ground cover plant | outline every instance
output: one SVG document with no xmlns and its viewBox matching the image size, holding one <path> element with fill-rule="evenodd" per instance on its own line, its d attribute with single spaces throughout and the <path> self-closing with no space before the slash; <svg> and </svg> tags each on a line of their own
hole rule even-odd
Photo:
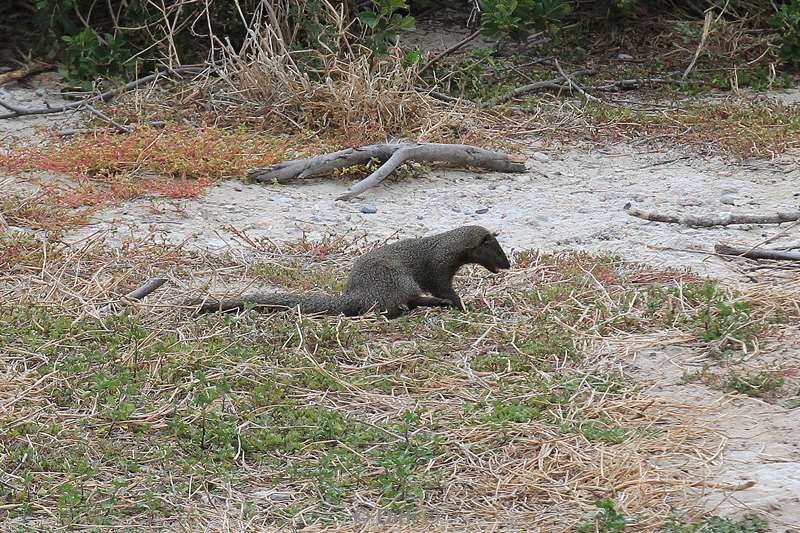
<svg viewBox="0 0 800 533">
<path fill-rule="evenodd" d="M 797 44 L 796 0 L 768 8 L 745 0 L 713 6 L 678 2 L 481 1 L 482 19 L 453 18 L 486 42 L 434 55 L 404 44 L 412 26 L 426 22 L 421 2 L 170 2 L 134 36 L 122 31 L 121 14 L 88 9 L 93 2 L 45 0 L 34 6 L 35 14 L 87 17 L 74 28 L 52 26 L 66 38 L 58 60 L 63 82 L 80 97 L 169 64 L 202 63 L 195 78 L 148 84 L 105 103 L 94 102 L 84 128 L 0 141 L 0 170 L 36 186 L 0 197 L 0 531 L 143 529 L 225 530 L 406 528 L 412 531 L 492 528 L 582 531 L 766 531 L 768 526 L 760 515 L 733 519 L 706 515 L 699 503 L 704 491 L 745 488 L 707 480 L 723 440 L 702 422 L 700 408 L 650 395 L 629 367 L 632 346 L 681 346 L 702 355 L 705 363 L 679 380 L 797 408 L 798 369 L 751 361 L 800 317 L 797 281 L 734 288 L 690 273 L 631 264 L 603 254 L 517 252 L 511 272 L 497 277 L 469 268 L 460 279 L 470 313 L 434 310 L 393 320 L 248 314 L 191 319 L 173 304 L 188 295 L 239 290 L 250 284 L 338 292 L 354 257 L 376 244 L 335 235 L 287 243 L 257 242 L 231 227 L 245 250 L 220 256 L 156 242 L 152 237 L 111 246 L 96 234 L 67 246 L 61 239 L 102 207 L 136 199 L 192 199 L 223 179 L 240 178 L 254 167 L 349 146 L 397 139 L 470 143 L 512 150 L 533 139 L 540 146 L 627 143 L 663 146 L 739 159 L 769 159 L 798 150 L 800 107 L 754 93 L 792 86 Z M 101 307 L 154 275 L 170 281 L 143 304 L 125 304 L 109 315 Z M 139 65 L 128 61 L 144 44 L 154 52 Z M 333 176 L 348 179 L 369 172 L 369 166 Z M 522 85 L 539 83 L 541 89 L 514 93 Z"/>
<path fill-rule="evenodd" d="M 296 291 L 308 288 L 308 271 L 334 291 L 352 258 L 370 246 L 337 239 L 298 242 L 279 253 L 265 243 L 251 268 L 233 257 L 200 257 L 178 248 L 153 243 L 112 251 L 98 238 L 78 250 L 36 238 L 2 238 L 0 256 L 9 259 L 0 278 L 1 429 L 3 524 L 36 530 L 125 524 L 130 527 L 325 527 L 338 524 L 403 522 L 412 527 L 494 523 L 564 529 L 622 520 L 630 530 L 649 530 L 703 516 L 692 502 L 717 441 L 699 426 L 693 408 L 646 396 L 626 372 L 624 360 L 609 356 L 598 347 L 610 339 L 667 332 L 733 353 L 747 349 L 770 332 L 781 302 L 736 293 L 685 272 L 659 271 L 588 254 L 518 254 L 508 276 L 488 276 L 470 269 L 460 281 L 469 296 L 469 315 L 446 312 L 417 313 L 395 320 L 303 317 L 291 312 L 272 315 L 210 316 L 191 321 L 170 302 L 211 283 L 220 290 L 240 284 L 245 271 Z M 98 315 L 98 307 L 151 274 L 171 272 L 169 287 L 149 304 L 123 308 L 121 313 Z"/>
</svg>

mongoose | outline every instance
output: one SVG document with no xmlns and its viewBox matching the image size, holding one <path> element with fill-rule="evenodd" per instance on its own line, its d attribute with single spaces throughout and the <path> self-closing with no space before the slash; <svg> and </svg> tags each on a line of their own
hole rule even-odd
<svg viewBox="0 0 800 533">
<path fill-rule="evenodd" d="M 356 259 L 343 293 L 337 296 L 315 293 L 299 295 L 282 293 L 245 295 L 239 298 L 217 301 L 211 301 L 200 298 L 187 301 L 184 305 L 196 307 L 196 314 L 217 311 L 242 310 L 249 304 L 260 310 L 274 311 L 298 306 L 303 313 L 362 315 L 374 309 L 390 318 L 395 318 L 416 307 L 451 307 L 462 310 L 464 305 L 452 286 L 453 277 L 461 267 L 467 264 L 479 264 L 494 273 L 510 267 L 509 261 L 493 233 L 480 226 L 465 226 L 427 237 L 400 240 L 373 250 Z"/>
</svg>

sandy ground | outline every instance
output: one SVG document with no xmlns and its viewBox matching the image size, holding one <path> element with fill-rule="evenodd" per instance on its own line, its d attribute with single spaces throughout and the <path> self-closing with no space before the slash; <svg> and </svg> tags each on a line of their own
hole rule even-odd
<svg viewBox="0 0 800 533">
<path fill-rule="evenodd" d="M 500 241 L 507 249 L 583 250 L 613 254 L 659 266 L 688 267 L 701 274 L 724 278 L 735 284 L 749 282 L 735 264 L 707 254 L 717 242 L 755 244 L 787 228 L 768 226 L 699 229 L 649 222 L 628 216 L 622 208 L 626 203 L 660 212 L 705 214 L 725 212 L 768 213 L 800 205 L 800 168 L 797 155 L 739 165 L 719 158 L 699 158 L 679 151 L 663 150 L 648 151 L 617 145 L 603 150 L 568 149 L 544 153 L 532 141 L 527 150 L 529 171 L 523 174 L 478 173 L 437 170 L 427 176 L 388 182 L 349 204 L 333 200 L 347 185 L 319 178 L 282 186 L 249 185 L 232 179 L 209 189 L 203 197 L 191 201 L 139 200 L 103 210 L 88 225 L 65 238 L 76 241 L 98 231 L 109 232 L 112 243 L 156 233 L 167 241 L 218 251 L 242 246 L 229 228 L 278 242 L 299 237 L 304 232 L 317 235 L 330 231 L 366 236 L 370 239 L 428 234 L 463 224 L 479 224 L 501 231 Z M 767 514 L 776 532 L 800 529 L 800 411 L 747 398 L 733 398 L 700 384 L 678 385 L 684 371 L 697 368 L 697 354 L 688 346 L 628 347 L 623 356 L 632 370 L 655 394 L 710 408 L 709 427 L 727 436 L 727 446 L 721 451 L 709 478 L 721 483 L 756 482 L 751 488 L 730 493 L 707 487 L 703 494 L 709 510 L 722 515 L 739 515 L 751 509 Z M 64 117 L 43 116 L 0 121 L 0 140 L 7 142 L 15 136 L 30 138 L 38 127 L 62 125 Z M 793 331 L 762 349 L 758 357 L 778 356 L 785 361 L 798 361 L 800 333 Z M 34 82 L 29 86 L 8 85 L 3 91 L 28 106 L 41 104 L 44 96 Z M 31 187 L 29 177 L 0 176 L 4 190 Z M 800 228 L 792 228 L 774 242 L 800 241 Z"/>
</svg>

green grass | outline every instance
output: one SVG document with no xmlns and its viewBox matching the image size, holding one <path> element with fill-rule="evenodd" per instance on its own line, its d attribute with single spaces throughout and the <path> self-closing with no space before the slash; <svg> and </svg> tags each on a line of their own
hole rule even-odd
<svg viewBox="0 0 800 533">
<path fill-rule="evenodd" d="M 0 391 L 5 409 L 0 417 L 0 470 L 10 473 L 0 482 L 1 518 L 9 524 L 31 523 L 34 530 L 126 524 L 133 528 L 156 524 L 193 528 L 220 517 L 220 505 L 232 504 L 227 519 L 270 527 L 346 524 L 360 501 L 393 516 L 419 514 L 474 525 L 484 518 L 471 502 L 502 495 L 496 504 L 512 513 L 520 497 L 539 503 L 531 527 L 553 528 L 576 523 L 595 505 L 596 493 L 579 490 L 584 482 L 615 498 L 615 488 L 642 476 L 623 467 L 651 454 L 683 454 L 699 445 L 703 428 L 686 427 L 656 400 L 644 398 L 636 383 L 592 355 L 588 340 L 671 329 L 694 335 L 698 343 L 712 343 L 731 336 L 748 343 L 765 334 L 770 311 L 712 283 L 682 280 L 683 273 L 649 271 L 608 258 L 578 254 L 517 256 L 513 284 L 468 268 L 460 282 L 470 310 L 466 315 L 434 309 L 393 320 L 297 317 L 294 313 L 207 316 L 193 321 L 170 307 L 148 307 L 99 320 L 81 312 L 83 304 L 72 296 L 88 289 L 82 278 L 104 264 L 109 275 L 171 264 L 187 280 L 196 261 L 169 250 L 149 250 L 140 263 L 115 262 L 100 248 L 73 262 L 67 250 L 0 240 L 3 256 L 15 252 L 13 280 L 26 288 L 18 304 L 0 303 L 0 359 L 10 385 Z M 652 501 L 686 505 L 668 486 L 642 484 L 640 503 L 624 510 L 624 515 L 657 521 L 664 508 Z M 298 291 L 309 287 L 298 263 L 258 265 L 251 271 L 257 279 Z M 343 273 L 318 262 L 319 245 L 304 246 L 312 284 L 334 290 Z M 42 270 L 64 273 L 51 279 L 62 296 L 55 299 L 37 283 Z M 691 469 L 649 473 L 680 482 L 692 477 Z M 236 268 L 218 269 L 238 280 Z M 640 283 L 644 274 L 660 281 Z"/>
</svg>

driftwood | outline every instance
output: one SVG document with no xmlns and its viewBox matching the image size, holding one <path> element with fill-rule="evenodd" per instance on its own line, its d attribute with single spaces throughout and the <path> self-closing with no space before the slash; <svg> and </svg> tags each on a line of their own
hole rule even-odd
<svg viewBox="0 0 800 533">
<path fill-rule="evenodd" d="M 402 143 L 400 144 L 379 144 L 347 149 L 327 154 L 285 162 L 250 171 L 247 176 L 254 181 L 284 183 L 291 180 L 317 176 L 334 170 L 368 162 L 373 159 L 383 161 L 382 165 L 366 178 L 352 186 L 348 191 L 336 199 L 347 201 L 379 183 L 398 167 L 408 161 L 445 162 L 464 167 L 474 167 L 506 172 L 524 172 L 526 168 L 524 162 L 516 161 L 505 154 L 468 145 L 431 143 L 427 144 Z"/>
<path fill-rule="evenodd" d="M 716 215 L 671 215 L 644 211 L 636 208 L 626 206 L 626 210 L 629 215 L 651 221 L 679 224 L 695 227 L 704 227 L 723 226 L 739 224 L 777 224 L 800 220 L 800 210 L 784 211 L 767 215 L 725 213 Z"/>
<path fill-rule="evenodd" d="M 64 105 L 54 107 L 48 106 L 36 108 L 26 108 L 19 105 L 15 102 L 11 102 L 0 98 L 0 107 L 8 109 L 11 113 L 0 114 L 0 119 L 13 118 L 18 116 L 60 113 L 81 108 L 93 102 L 102 101 L 107 101 L 116 96 L 142 85 L 170 74 L 182 75 L 202 72 L 203 69 L 199 67 L 187 66 L 164 70 L 157 73 L 140 78 L 117 88 L 105 92 L 98 95 Z"/>
<path fill-rule="evenodd" d="M 168 280 L 164 278 L 152 278 L 139 287 L 125 295 L 123 299 L 134 300 L 140 300 L 153 292 L 162 286 Z M 99 309 L 99 313 L 102 314 L 109 312 L 115 308 L 114 302 L 107 304 Z"/>
<path fill-rule="evenodd" d="M 783 260 L 788 261 L 800 261 L 800 252 L 790 252 L 768 249 L 757 249 L 739 248 L 723 244 L 717 244 L 714 249 L 717 254 L 743 257 L 751 259 Z"/>
</svg>

